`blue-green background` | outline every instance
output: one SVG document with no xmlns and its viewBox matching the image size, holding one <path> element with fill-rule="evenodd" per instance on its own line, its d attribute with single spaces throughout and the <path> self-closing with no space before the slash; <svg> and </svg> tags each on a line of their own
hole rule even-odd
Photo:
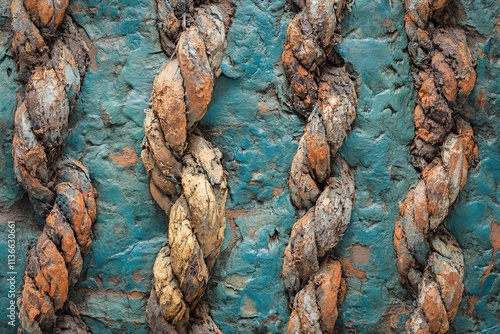
<svg viewBox="0 0 500 334">
<path fill-rule="evenodd" d="M 201 125 L 205 133 L 222 151 L 229 181 L 228 216 L 224 244 L 207 292 L 213 318 L 225 333 L 284 333 L 290 311 L 281 276 L 282 255 L 297 214 L 289 199 L 287 180 L 291 162 L 305 123 L 290 112 L 285 98 L 286 82 L 281 61 L 285 31 L 295 11 L 283 0 L 237 0 L 234 21 L 229 33 L 226 55 L 209 110 Z M 148 105 L 153 80 L 166 61 L 154 27 L 156 16 L 153 0 L 71 0 L 70 11 L 74 19 L 85 31 L 96 47 L 95 66 L 88 70 L 77 105 L 71 117 L 72 131 L 63 154 L 80 160 L 89 168 L 92 179 L 99 191 L 98 204 L 99 215 L 94 227 L 95 242 L 86 260 L 83 275 L 71 298 L 79 303 L 82 314 L 94 333 L 147 333 L 144 310 L 151 283 L 151 268 L 158 250 L 165 242 L 168 219 L 151 198 L 146 173 L 140 160 L 130 168 L 121 166 L 109 159 L 128 145 L 139 154 L 143 133 L 144 110 Z M 409 144 L 413 136 L 413 110 L 415 95 L 406 48 L 407 40 L 403 26 L 404 5 L 398 0 L 356 0 L 342 24 L 343 41 L 337 48 L 356 80 L 359 96 L 357 117 L 341 151 L 353 170 L 357 189 L 357 198 L 350 226 L 336 253 L 359 271 L 347 278 L 348 290 L 336 328 L 341 333 L 402 333 L 412 302 L 410 295 L 399 283 L 392 238 L 398 206 L 418 176 L 409 162 Z M 490 224 L 500 221 L 499 196 L 500 163 L 499 70 L 500 44 L 498 34 L 499 3 L 494 0 L 462 0 L 453 2 L 477 60 L 478 81 L 464 111 L 471 119 L 479 146 L 480 163 L 469 172 L 469 180 L 445 223 L 463 247 L 466 264 L 464 299 L 452 326 L 457 333 L 500 333 L 499 254 L 493 257 L 490 236 Z M 27 248 L 34 243 L 42 226 L 13 179 L 10 145 L 17 90 L 15 65 L 10 51 L 9 0 L 0 0 L 0 327 L 2 332 L 15 332 L 7 325 L 6 240 L 8 220 L 17 220 L 18 285 L 19 289 Z M 491 273 L 483 278 L 483 273 L 491 264 Z M 479 103 L 478 97 L 484 96 L 485 103 Z M 366 256 L 360 260 L 359 249 Z"/>
</svg>

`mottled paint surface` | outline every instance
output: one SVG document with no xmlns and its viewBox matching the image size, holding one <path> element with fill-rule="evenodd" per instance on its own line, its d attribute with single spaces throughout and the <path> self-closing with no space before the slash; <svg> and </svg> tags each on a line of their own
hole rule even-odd
<svg viewBox="0 0 500 334">
<path fill-rule="evenodd" d="M 280 62 L 286 28 L 294 13 L 284 0 L 272 1 L 238 0 L 234 21 L 229 33 L 227 55 L 215 87 L 212 104 L 200 127 L 223 152 L 229 186 L 226 238 L 207 293 L 214 319 L 225 333 L 284 333 L 289 312 L 281 275 L 282 257 L 291 228 L 298 215 L 290 201 L 287 182 L 290 165 L 305 123 L 290 112 L 284 97 L 286 83 Z M 144 313 L 146 298 L 151 286 L 151 269 L 157 252 L 166 241 L 167 219 L 151 198 L 146 173 L 139 157 L 143 135 L 143 121 L 154 78 L 166 59 L 161 50 L 155 28 L 155 13 L 153 0 L 103 1 L 71 1 L 72 15 L 96 46 L 95 66 L 88 71 L 79 100 L 71 118 L 72 133 L 67 141 L 64 154 L 83 161 L 98 189 L 99 216 L 94 229 L 95 241 L 87 258 L 83 275 L 71 298 L 81 304 L 81 312 L 94 333 L 148 333 Z M 410 163 L 408 146 L 413 136 L 413 108 L 415 95 L 406 48 L 407 39 L 403 27 L 404 6 L 400 1 L 380 0 L 357 0 L 342 24 L 344 40 L 337 48 L 356 80 L 359 94 L 357 117 L 341 152 L 353 169 L 357 190 L 357 199 L 348 232 L 335 250 L 346 268 L 348 291 L 336 326 L 340 333 L 373 333 L 402 332 L 411 304 L 411 296 L 399 283 L 392 238 L 399 203 L 418 177 Z M 467 104 L 466 113 L 471 115 L 479 146 L 480 164 L 470 171 L 468 182 L 445 224 L 457 238 L 464 251 L 466 266 L 464 299 L 452 326 L 459 333 L 499 333 L 500 309 L 500 254 L 492 254 L 500 242 L 491 232 L 500 221 L 499 194 L 500 170 L 500 118 L 496 115 L 500 98 L 499 64 L 500 46 L 496 22 L 500 14 L 499 5 L 495 0 L 463 0 L 453 2 L 467 31 L 477 61 L 478 82 Z M 9 51 L 9 34 L 1 32 L 0 37 L 0 216 L 0 222 L 15 219 L 17 223 L 18 285 L 21 281 L 27 247 L 33 244 L 41 228 L 28 203 L 18 201 L 22 195 L 14 180 L 10 155 L 10 144 L 17 89 L 15 66 Z M 6 238 L 0 237 L 0 327 L 2 332 L 11 332 L 4 314 L 9 302 L 6 293 Z M 0 26 L 8 23 L 8 0 L 0 0 Z M 7 225 L 0 223 L 0 236 L 7 236 Z"/>
</svg>

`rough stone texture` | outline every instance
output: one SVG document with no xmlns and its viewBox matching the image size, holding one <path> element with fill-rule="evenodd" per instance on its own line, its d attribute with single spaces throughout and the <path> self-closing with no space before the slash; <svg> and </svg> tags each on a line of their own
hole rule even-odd
<svg viewBox="0 0 500 334">
<path fill-rule="evenodd" d="M 69 8 L 78 24 L 82 25 L 96 45 L 96 62 L 87 74 L 77 106 L 70 121 L 73 131 L 66 143 L 66 155 L 83 160 L 99 192 L 95 240 L 72 299 L 79 307 L 85 321 L 94 333 L 147 333 L 145 306 L 151 288 L 152 268 L 156 255 L 166 240 L 167 225 L 162 211 L 149 195 L 149 186 L 144 167 L 135 156 L 140 154 L 144 115 L 154 79 L 165 60 L 154 25 L 155 10 L 153 1 L 82 1 L 73 1 Z M 279 65 L 286 29 L 293 15 L 283 1 L 265 2 L 245 0 L 238 3 L 221 74 L 216 83 L 211 106 L 201 125 L 223 153 L 229 188 L 225 240 L 207 292 L 213 319 L 224 333 L 285 332 L 289 315 L 286 293 L 281 278 L 282 257 L 293 222 L 298 218 L 290 201 L 287 184 L 291 162 L 305 124 L 287 111 L 283 70 Z M 343 41 L 337 48 L 351 69 L 358 73 L 359 101 L 356 120 L 341 152 L 352 167 L 357 189 L 357 199 L 348 231 L 336 249 L 346 270 L 347 291 L 335 328 L 341 333 L 403 332 L 410 309 L 405 307 L 412 296 L 399 284 L 392 239 L 394 222 L 410 185 L 415 183 L 417 175 L 410 163 L 409 145 L 413 137 L 413 110 L 415 95 L 405 49 L 407 41 L 402 24 L 404 10 L 401 2 L 385 0 L 357 0 L 343 22 Z M 460 22 L 466 23 L 466 34 L 477 62 L 477 82 L 466 104 L 479 146 L 479 166 L 469 171 L 468 181 L 444 223 L 460 244 L 464 254 L 464 296 L 451 327 L 458 333 L 498 332 L 499 314 L 500 259 L 498 242 L 500 162 L 499 76 L 500 42 L 497 27 L 499 4 L 493 0 L 452 0 Z M 17 90 L 15 66 L 2 31 L 0 47 L 0 203 L 0 237 L 7 234 L 5 221 L 12 217 L 18 221 L 18 285 L 21 281 L 27 246 L 33 244 L 41 230 L 26 199 L 14 206 L 22 193 L 15 185 L 10 154 L 11 135 Z M 8 1 L 0 0 L 0 31 L 8 15 Z M 0 286 L 6 286 L 5 261 L 0 261 Z M 4 314 L 8 300 L 3 292 L 0 296 L 0 316 Z M 0 260 L 6 259 L 6 239 L 0 239 Z M 10 333 L 12 329 L 2 320 L 0 331 Z"/>
</svg>

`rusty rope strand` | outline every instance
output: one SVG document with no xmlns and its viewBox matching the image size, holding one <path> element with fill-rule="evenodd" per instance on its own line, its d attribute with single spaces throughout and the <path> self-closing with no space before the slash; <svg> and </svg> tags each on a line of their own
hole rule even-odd
<svg viewBox="0 0 500 334">
<path fill-rule="evenodd" d="M 410 190 L 400 208 L 400 214 L 395 224 L 394 241 L 401 283 L 408 287 L 416 299 L 415 308 L 406 325 L 407 333 L 447 333 L 459 307 L 463 291 L 464 261 L 462 251 L 455 239 L 441 224 L 466 182 L 469 167 L 478 153 L 473 131 L 469 123 L 459 116 L 463 104 L 474 87 L 476 76 L 474 69 L 475 61 L 467 45 L 465 34 L 459 29 L 453 27 L 446 11 L 447 0 L 406 0 L 405 28 L 409 39 L 408 52 L 413 65 L 415 84 L 418 90 L 418 98 L 414 113 L 416 132 L 411 148 L 413 166 L 423 172 L 416 186 Z"/>
<path fill-rule="evenodd" d="M 226 180 L 221 162 L 222 153 L 196 130 L 196 126 L 206 113 L 216 79 L 220 73 L 220 67 L 226 46 L 226 37 L 234 10 L 233 5 L 227 1 L 218 1 L 201 5 L 195 8 L 192 1 L 173 2 L 157 0 L 158 28 L 161 44 L 167 55 L 171 57 L 155 80 L 151 100 L 151 110 L 147 110 L 144 123 L 145 137 L 141 156 L 149 176 L 151 194 L 160 207 L 169 215 L 168 244 L 162 248 L 156 259 L 153 269 L 154 281 L 146 311 L 148 323 L 153 333 L 209 333 L 221 333 L 208 314 L 208 306 L 199 302 L 205 291 L 210 271 L 214 265 L 222 244 L 225 225 Z"/>
<path fill-rule="evenodd" d="M 83 263 L 83 257 L 89 252 L 91 244 L 91 227 L 96 218 L 96 191 L 92 185 L 86 168 L 78 161 L 61 160 L 60 152 L 68 133 L 68 118 L 79 92 L 86 69 L 87 46 L 69 17 L 64 15 L 69 1 L 50 2 L 13 0 L 11 5 L 13 37 L 12 45 L 19 69 L 19 78 L 27 83 L 24 94 L 20 96 L 15 114 L 15 126 L 12 145 L 14 171 L 18 182 L 27 193 L 37 213 L 46 219 L 46 223 L 35 245 L 28 253 L 21 296 L 18 300 L 19 318 L 22 328 L 29 333 L 40 333 L 50 331 L 64 332 L 70 328 L 73 332 L 87 333 L 88 329 L 74 304 L 68 301 L 68 294 L 79 278 Z M 61 25 L 68 33 L 60 34 Z"/>
<path fill-rule="evenodd" d="M 357 98 L 354 85 L 344 68 L 333 64 L 334 45 L 339 42 L 339 23 L 349 6 L 350 1 L 322 1 L 316 2 L 296 1 L 302 11 L 295 16 L 288 27 L 285 50 L 282 56 L 285 72 L 289 81 L 288 97 L 297 113 L 307 118 L 308 123 L 292 163 L 289 184 L 292 202 L 305 214 L 293 226 L 289 243 L 285 250 L 283 269 L 284 284 L 289 292 L 292 311 L 288 325 L 288 333 L 332 333 L 338 316 L 338 310 L 346 291 L 346 285 L 342 275 L 340 263 L 328 256 L 328 252 L 340 241 L 348 226 L 355 197 L 354 179 L 348 165 L 337 152 L 343 142 L 356 114 Z"/>
</svg>

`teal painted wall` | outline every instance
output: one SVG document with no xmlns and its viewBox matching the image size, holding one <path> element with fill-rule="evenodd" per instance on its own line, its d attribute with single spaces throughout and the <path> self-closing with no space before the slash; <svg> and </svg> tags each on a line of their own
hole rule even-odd
<svg viewBox="0 0 500 334">
<path fill-rule="evenodd" d="M 222 151 L 229 184 L 227 228 L 220 258 L 214 269 L 207 294 L 214 319 L 224 333 L 284 333 L 289 314 L 286 295 L 281 278 L 282 255 L 292 226 L 298 216 L 289 199 L 287 181 L 290 165 L 305 124 L 289 110 L 284 94 L 286 83 L 280 61 L 286 29 L 294 13 L 285 0 L 264 1 L 240 0 L 229 32 L 227 52 L 208 113 L 200 125 L 204 132 Z M 92 179 L 99 191 L 98 204 L 99 215 L 94 229 L 95 242 L 85 262 L 85 270 L 71 298 L 81 304 L 82 314 L 94 333 L 147 333 L 144 308 L 151 285 L 151 269 L 157 252 L 165 242 L 168 219 L 152 200 L 144 167 L 140 161 L 122 167 L 113 157 L 122 155 L 126 146 L 140 156 L 144 114 L 150 96 L 153 79 L 166 61 L 155 30 L 155 13 L 153 0 L 106 1 L 102 0 L 71 1 L 72 16 L 96 45 L 95 66 L 88 71 L 78 102 L 71 119 L 72 130 L 63 154 L 80 160 L 89 168 Z M 356 0 L 342 24 L 343 41 L 337 48 L 355 77 L 359 96 L 357 117 L 341 152 L 353 169 L 357 191 L 357 198 L 349 229 L 335 252 L 350 268 L 347 279 L 348 292 L 336 327 L 340 333 L 375 333 L 402 332 L 411 304 L 411 296 L 399 283 L 392 241 L 393 226 L 400 202 L 418 177 L 409 161 L 409 144 L 413 136 L 413 108 L 415 95 L 406 48 L 407 39 L 403 27 L 404 5 L 398 0 Z M 445 223 L 463 247 L 466 262 L 465 295 L 453 326 L 457 333 L 497 333 L 500 319 L 500 255 L 493 257 L 489 226 L 499 220 L 500 119 L 496 113 L 499 100 L 499 39 L 494 22 L 500 13 L 496 0 L 462 0 L 455 3 L 477 59 L 478 83 L 467 104 L 466 113 L 471 117 L 479 146 L 480 164 L 470 171 L 468 184 Z M 0 221 L 17 220 L 18 285 L 21 279 L 27 247 L 35 241 L 42 226 L 14 181 L 10 153 L 10 144 L 17 89 L 15 66 L 9 51 L 9 32 L 4 28 L 0 35 Z M 8 304 L 6 293 L 6 238 L 0 237 L 0 328 L 8 334 L 10 329 L 2 315 Z M 0 0 L 0 27 L 9 24 L 7 0 Z M 0 236 L 6 236 L 6 224 L 0 223 Z M 489 266 L 492 273 L 481 278 Z"/>
</svg>

